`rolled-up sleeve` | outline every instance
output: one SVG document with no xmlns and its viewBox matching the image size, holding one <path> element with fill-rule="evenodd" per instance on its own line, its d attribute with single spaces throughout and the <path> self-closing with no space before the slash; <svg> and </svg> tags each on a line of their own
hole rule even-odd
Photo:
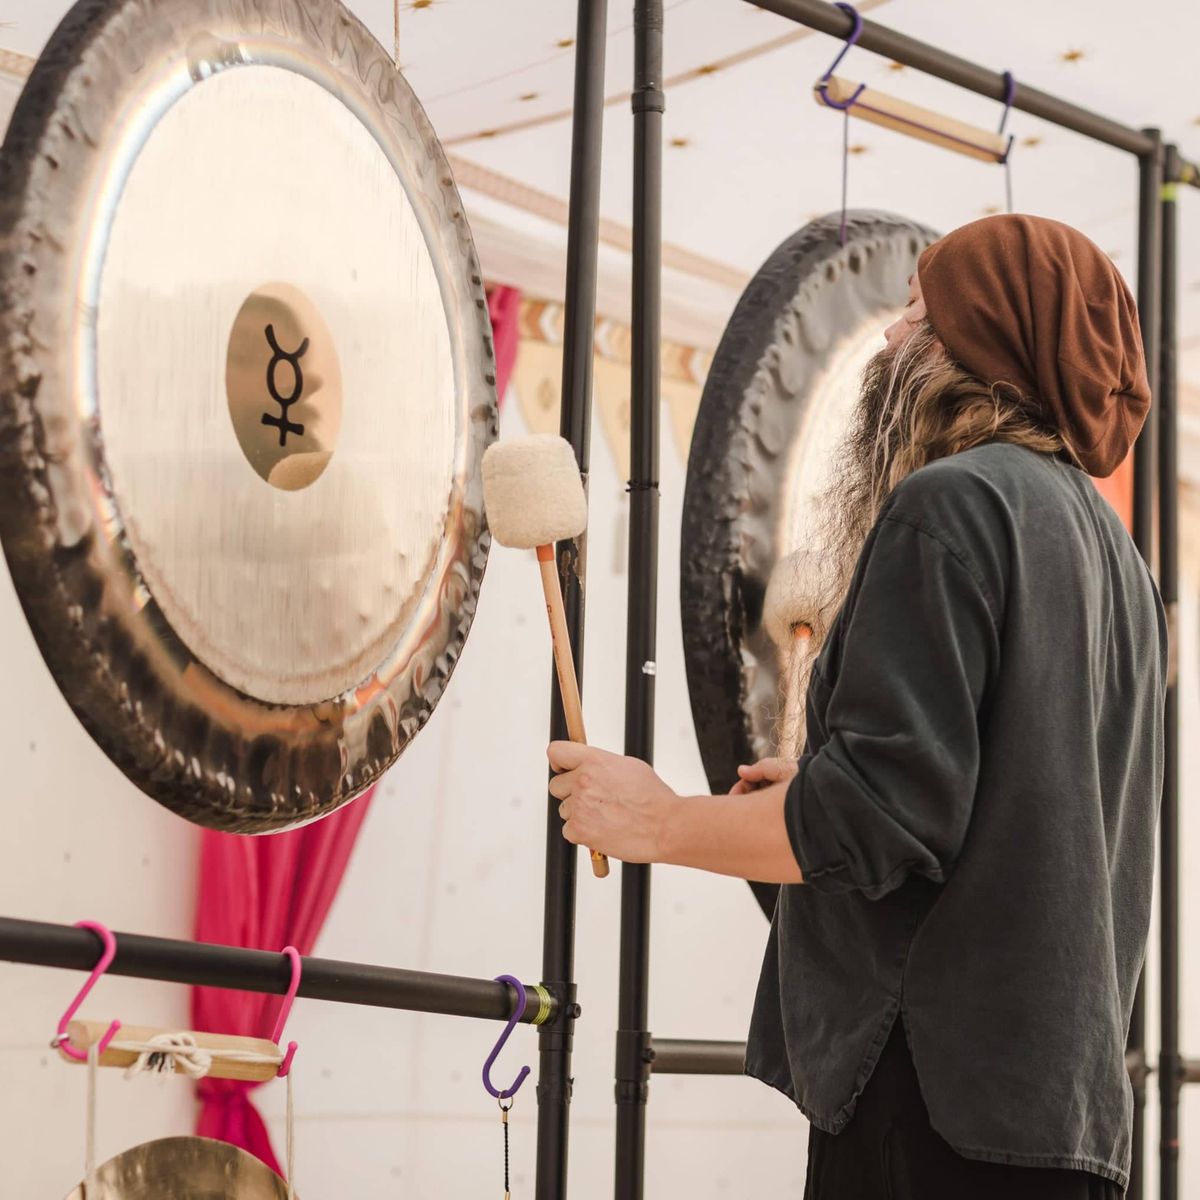
<svg viewBox="0 0 1200 1200">
<path fill-rule="evenodd" d="M 807 885 L 829 892 L 858 890 L 873 899 L 886 895 L 912 874 L 943 882 L 960 852 L 971 815 L 979 766 L 978 714 L 999 650 L 995 601 L 968 557 L 936 530 L 899 514 L 882 518 L 860 564 L 843 614 L 831 687 L 818 675 L 809 703 L 823 701 L 823 740 L 814 753 L 805 755 L 786 795 L 786 829 Z"/>
</svg>

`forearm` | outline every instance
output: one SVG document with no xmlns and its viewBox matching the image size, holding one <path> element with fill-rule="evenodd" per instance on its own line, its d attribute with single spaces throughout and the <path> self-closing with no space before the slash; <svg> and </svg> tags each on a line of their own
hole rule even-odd
<svg viewBox="0 0 1200 1200">
<path fill-rule="evenodd" d="M 661 861 L 764 883 L 803 883 L 803 878 L 788 836 L 783 810 L 788 784 L 783 781 L 744 795 L 680 797 L 665 822 Z"/>
</svg>

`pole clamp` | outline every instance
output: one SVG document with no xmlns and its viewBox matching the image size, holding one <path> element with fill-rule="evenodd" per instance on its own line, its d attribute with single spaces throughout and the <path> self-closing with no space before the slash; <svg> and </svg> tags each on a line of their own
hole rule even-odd
<svg viewBox="0 0 1200 1200">
<path fill-rule="evenodd" d="M 1178 1103 L 1183 1084 L 1187 1081 L 1186 1061 L 1180 1054 L 1161 1053 L 1159 1057 L 1159 1081 L 1160 1099 L 1164 1104 L 1169 1102 Z"/>
<path fill-rule="evenodd" d="M 631 109 L 633 113 L 654 112 L 665 113 L 665 94 L 663 90 L 655 85 L 650 85 L 644 88 L 634 91 L 631 96 Z"/>
<path fill-rule="evenodd" d="M 654 1056 L 651 1033 L 646 1030 L 619 1030 L 616 1036 L 616 1055 L 615 1072 L 619 1094 L 622 1084 L 646 1088 Z"/>
</svg>

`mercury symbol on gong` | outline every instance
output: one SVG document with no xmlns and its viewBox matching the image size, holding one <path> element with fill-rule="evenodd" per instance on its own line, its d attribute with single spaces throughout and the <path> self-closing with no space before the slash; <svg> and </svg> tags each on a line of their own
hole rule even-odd
<svg viewBox="0 0 1200 1200">
<path fill-rule="evenodd" d="M 271 398 L 280 406 L 280 415 L 262 413 L 261 420 L 263 425 L 274 426 L 279 429 L 279 447 L 286 446 L 289 432 L 302 437 L 305 425 L 290 421 L 287 414 L 290 406 L 298 401 L 302 395 L 304 383 L 300 360 L 309 347 L 309 338 L 305 337 L 296 351 L 286 352 L 278 345 L 272 324 L 267 324 L 263 333 L 273 353 L 267 368 L 266 381 Z M 286 361 L 291 368 L 294 376 L 292 393 L 286 399 L 278 392 L 275 379 L 276 369 L 281 360 Z"/>
<path fill-rule="evenodd" d="M 283 491 L 299 491 L 312 485 L 326 471 L 336 451 L 342 419 L 343 403 L 341 370 L 334 338 L 327 321 L 312 299 L 291 282 L 275 281 L 260 285 L 247 295 L 233 320 L 227 345 L 225 380 L 231 430 L 249 466 L 268 484 Z"/>
</svg>

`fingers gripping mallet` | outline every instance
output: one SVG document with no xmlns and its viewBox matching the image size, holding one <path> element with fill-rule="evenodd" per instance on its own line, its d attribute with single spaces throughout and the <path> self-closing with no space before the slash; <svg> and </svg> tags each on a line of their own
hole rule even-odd
<svg viewBox="0 0 1200 1200">
<path fill-rule="evenodd" d="M 814 556 L 809 551 L 797 550 L 778 561 L 772 571 L 764 599 L 763 624 L 780 654 L 784 707 L 779 749 L 784 755 L 799 754 L 804 740 L 802 727 L 804 697 L 801 685 L 802 669 L 811 652 L 813 634 L 821 604 L 821 579 Z"/>
<path fill-rule="evenodd" d="M 554 657 L 569 738 L 577 743 L 586 743 L 580 695 L 554 557 L 554 542 L 577 537 L 587 525 L 587 504 L 574 452 L 567 440 L 554 435 L 537 435 L 493 444 L 483 455 L 482 470 L 485 505 L 491 533 L 500 544 L 513 548 L 536 549 L 548 613 Z M 591 852 L 593 874 L 601 879 L 609 874 L 608 857 L 596 851 Z"/>
</svg>

